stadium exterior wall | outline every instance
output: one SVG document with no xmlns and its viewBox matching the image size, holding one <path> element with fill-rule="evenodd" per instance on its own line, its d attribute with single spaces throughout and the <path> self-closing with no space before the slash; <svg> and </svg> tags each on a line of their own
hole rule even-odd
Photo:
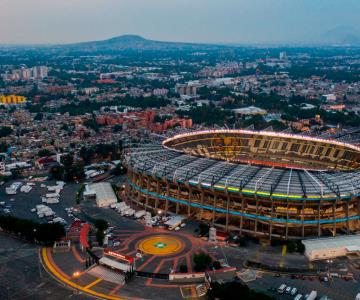
<svg viewBox="0 0 360 300">
<path fill-rule="evenodd" d="M 298 239 L 343 234 L 348 234 L 360 228 L 360 197 L 356 196 L 345 198 L 323 199 L 278 199 L 272 196 L 250 195 L 243 193 L 226 190 L 218 190 L 213 187 L 206 188 L 199 185 L 192 185 L 185 181 L 177 180 L 176 182 L 150 175 L 144 172 L 140 172 L 129 166 L 128 171 L 128 178 L 126 186 L 126 191 L 131 201 L 148 210 L 161 210 L 165 213 L 175 213 L 199 220 L 204 220 L 224 231 L 233 231 L 238 233 L 257 237 L 289 239 Z M 290 208 L 295 208 L 292 212 Z"/>
</svg>

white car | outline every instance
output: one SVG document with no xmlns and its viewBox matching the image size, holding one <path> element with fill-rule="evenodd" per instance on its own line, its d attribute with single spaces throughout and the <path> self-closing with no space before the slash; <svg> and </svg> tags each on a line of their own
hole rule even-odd
<svg viewBox="0 0 360 300">
<path fill-rule="evenodd" d="M 179 226 L 174 229 L 176 231 L 180 230 L 180 227 Z"/>
<path fill-rule="evenodd" d="M 287 294 L 290 294 L 292 289 L 292 287 L 288 286 L 285 290 L 286 295 Z"/>
<path fill-rule="evenodd" d="M 294 289 L 293 287 L 290 294 L 294 296 L 294 294 L 295 296 L 297 292 L 297 288 L 294 287 Z"/>
<path fill-rule="evenodd" d="M 294 300 L 302 300 L 303 299 L 303 295 L 301 294 L 299 294 L 295 296 Z"/>
</svg>

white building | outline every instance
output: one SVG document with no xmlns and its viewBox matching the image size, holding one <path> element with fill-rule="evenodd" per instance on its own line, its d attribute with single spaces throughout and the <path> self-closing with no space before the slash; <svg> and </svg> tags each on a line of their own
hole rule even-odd
<svg viewBox="0 0 360 300">
<path fill-rule="evenodd" d="M 86 185 L 84 193 L 84 197 L 86 198 L 90 198 L 94 197 L 96 202 L 97 207 L 106 207 L 111 205 L 117 203 L 117 198 L 113 189 L 110 183 L 108 182 L 98 182 L 100 183 L 95 183 L 87 185 Z"/>
<path fill-rule="evenodd" d="M 327 102 L 335 102 L 337 99 L 335 94 L 324 94 L 326 95 L 322 95 L 322 98 Z"/>
<path fill-rule="evenodd" d="M 255 115 L 266 115 L 267 113 L 267 111 L 263 109 L 253 106 L 249 106 L 247 107 L 234 109 L 232 110 L 235 114 L 236 115 L 244 116 Z"/>
<path fill-rule="evenodd" d="M 305 247 L 305 255 L 310 261 L 315 260 L 321 260 L 345 256 L 348 254 L 356 253 L 360 255 L 360 235 L 350 235 L 348 236 L 343 236 L 324 238 L 304 240 L 302 242 Z"/>
</svg>

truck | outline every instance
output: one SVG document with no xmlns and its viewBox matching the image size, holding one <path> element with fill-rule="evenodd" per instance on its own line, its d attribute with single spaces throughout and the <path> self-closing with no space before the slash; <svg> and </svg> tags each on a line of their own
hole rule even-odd
<svg viewBox="0 0 360 300">
<path fill-rule="evenodd" d="M 313 290 L 306 299 L 307 300 L 315 300 L 317 296 L 317 291 Z"/>
<path fill-rule="evenodd" d="M 7 195 L 13 195 L 17 194 L 18 189 L 21 187 L 22 183 L 20 182 L 15 182 L 11 184 L 11 186 L 6 188 L 5 191 Z"/>
<path fill-rule="evenodd" d="M 129 216 L 129 217 L 134 215 L 135 214 L 135 210 L 134 210 L 130 208 L 125 212 L 125 216 Z"/>
<path fill-rule="evenodd" d="M 170 231 L 180 226 L 184 220 L 185 219 L 181 216 L 173 216 L 164 223 L 164 224 Z"/>
<path fill-rule="evenodd" d="M 137 211 L 134 216 L 136 218 L 134 219 L 139 219 L 143 217 L 144 215 L 145 217 L 146 211 L 144 210 L 140 210 L 142 211 Z"/>
</svg>

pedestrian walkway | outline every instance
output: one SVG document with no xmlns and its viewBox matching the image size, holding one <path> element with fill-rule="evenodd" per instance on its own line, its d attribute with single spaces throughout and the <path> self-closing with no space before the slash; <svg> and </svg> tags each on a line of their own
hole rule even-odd
<svg viewBox="0 0 360 300">
<path fill-rule="evenodd" d="M 95 266 L 93 267 L 87 271 L 87 273 L 95 277 L 103 279 L 103 280 L 117 284 L 121 284 L 124 285 L 125 283 L 125 279 L 124 275 L 117 272 L 112 271 L 102 266 Z"/>
</svg>

